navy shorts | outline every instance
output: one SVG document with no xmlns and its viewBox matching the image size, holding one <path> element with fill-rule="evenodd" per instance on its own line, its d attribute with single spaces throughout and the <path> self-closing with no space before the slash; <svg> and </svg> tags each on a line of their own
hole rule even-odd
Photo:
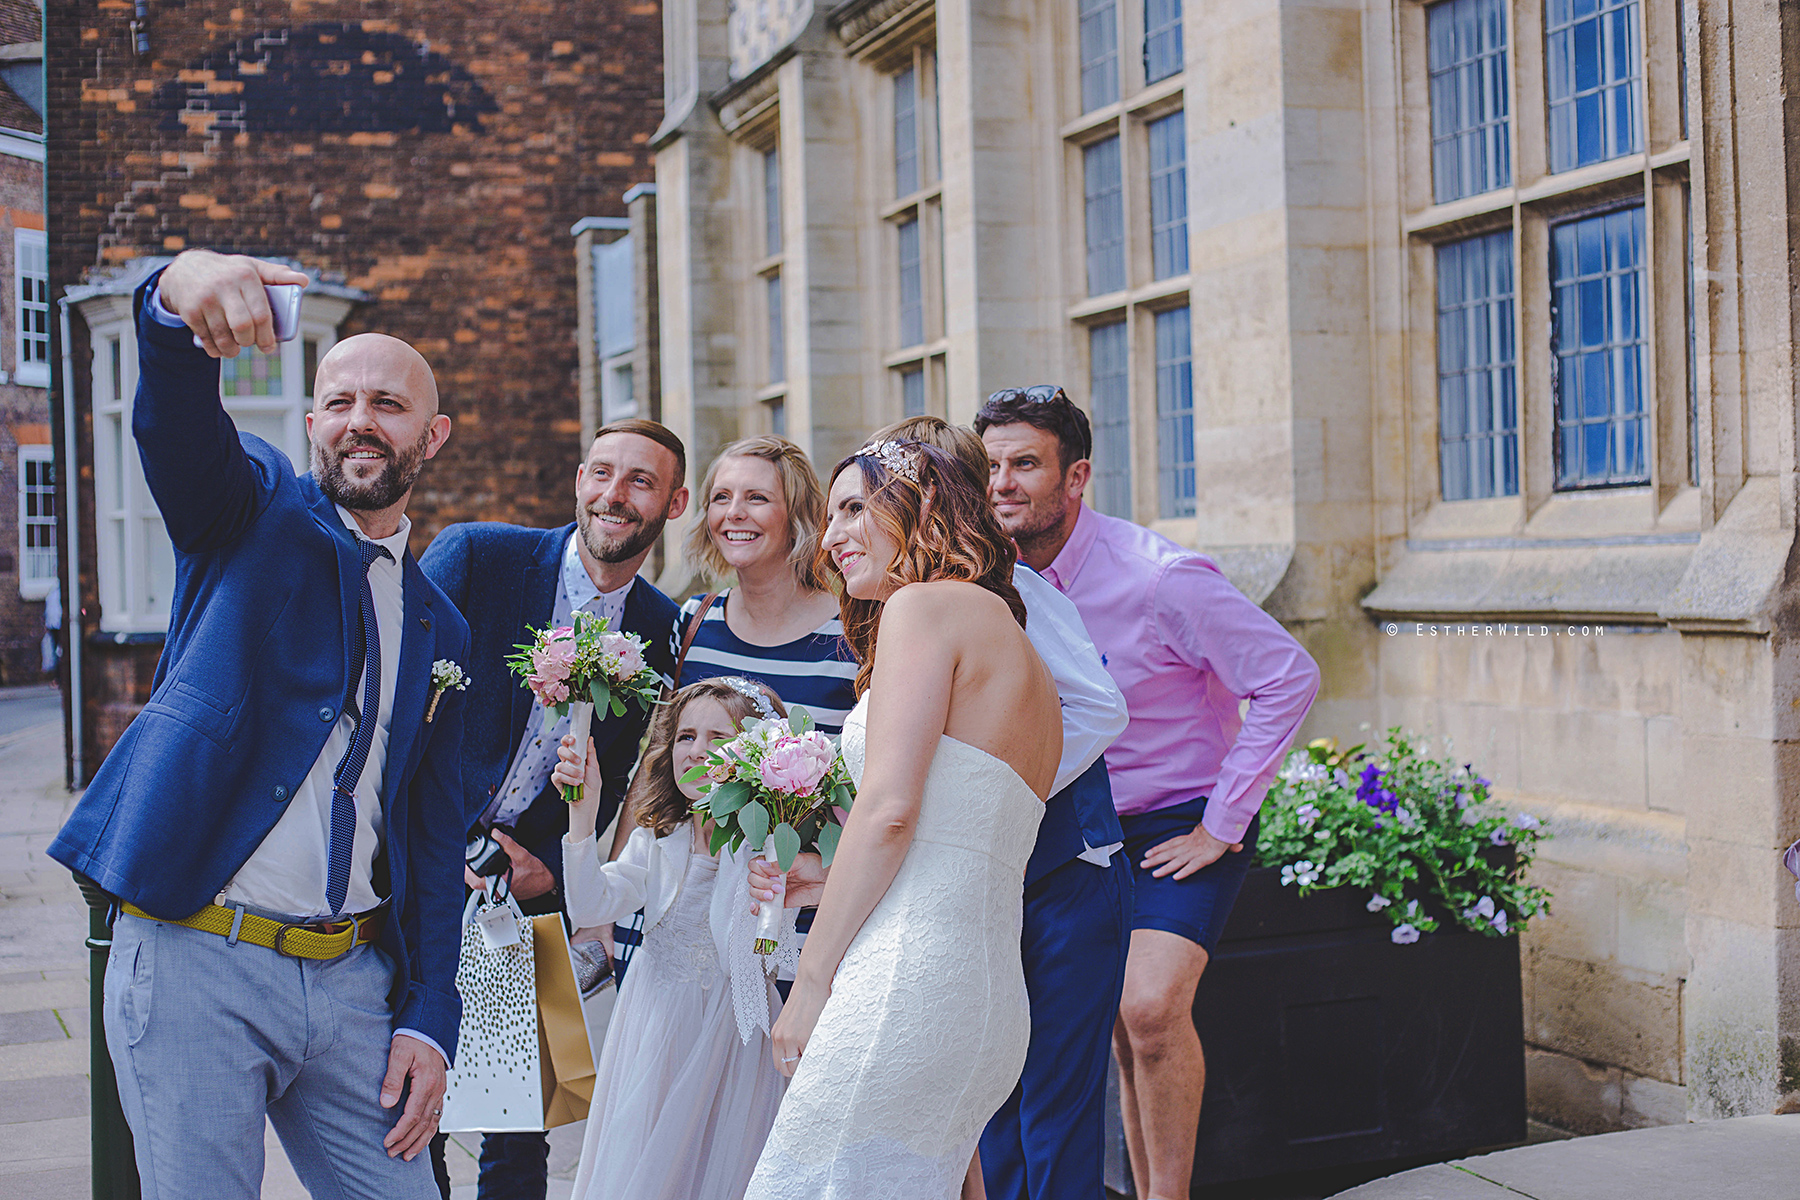
<svg viewBox="0 0 1800 1200">
<path fill-rule="evenodd" d="M 1170 838 L 1191 832 L 1206 810 L 1207 798 L 1201 797 L 1169 807 L 1119 818 L 1125 835 L 1123 853 L 1132 868 L 1134 881 L 1134 928 L 1163 930 L 1190 940 L 1211 953 L 1223 930 L 1253 860 L 1260 818 L 1253 818 L 1242 839 L 1244 850 L 1226 855 L 1184 879 L 1176 880 L 1172 874 L 1158 878 L 1140 864 L 1148 850 Z"/>
</svg>

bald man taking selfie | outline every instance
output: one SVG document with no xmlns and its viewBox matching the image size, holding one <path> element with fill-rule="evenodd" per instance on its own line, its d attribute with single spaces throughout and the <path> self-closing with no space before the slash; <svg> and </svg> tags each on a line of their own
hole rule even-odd
<svg viewBox="0 0 1800 1200">
<path fill-rule="evenodd" d="M 237 431 L 221 405 L 219 358 L 278 349 L 266 285 L 306 285 L 306 275 L 252 258 L 189 250 L 144 284 L 134 298 L 140 377 L 131 420 L 146 479 L 175 548 L 176 578 L 169 630 L 149 701 L 102 764 L 48 853 L 114 897 L 117 915 L 104 983 L 104 1024 L 146 1199 L 254 1200 L 261 1192 L 265 1116 L 312 1197 L 436 1200 L 425 1147 L 436 1129 L 461 1009 L 455 986 L 462 887 L 461 693 L 433 694 L 433 663 L 466 661 L 468 626 L 408 553 L 406 505 L 419 472 L 450 435 L 429 364 L 407 343 L 370 333 L 339 341 L 319 363 L 307 425 L 311 469 L 304 474 L 267 441 Z"/>
</svg>

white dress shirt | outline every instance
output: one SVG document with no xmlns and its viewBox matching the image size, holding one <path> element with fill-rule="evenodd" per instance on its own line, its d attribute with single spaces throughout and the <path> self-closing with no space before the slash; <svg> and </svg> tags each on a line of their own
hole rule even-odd
<svg viewBox="0 0 1800 1200">
<path fill-rule="evenodd" d="M 1027 635 L 1050 671 L 1059 692 L 1064 735 L 1062 756 L 1051 794 L 1068 786 L 1097 760 L 1129 724 L 1125 698 L 1104 665 L 1073 602 L 1024 563 L 1017 564 L 1012 580 L 1027 608 Z M 1103 847 L 1090 847 L 1079 857 L 1104 867 L 1122 842 Z"/>
<path fill-rule="evenodd" d="M 340 713 L 317 759 L 295 791 L 279 821 L 220 893 L 217 903 L 227 906 L 238 904 L 309 920 L 339 915 L 325 910 L 331 821 L 331 800 L 335 774 L 352 741 L 357 722 L 349 710 Z M 381 900 L 372 887 L 372 863 L 380 849 L 383 830 L 380 798 L 404 622 L 402 566 L 411 524 L 403 514 L 397 533 L 382 539 L 365 539 L 350 512 L 338 505 L 338 515 L 359 541 L 377 541 L 393 558 L 377 557 L 367 571 L 376 612 L 381 670 L 379 708 L 368 758 L 355 787 L 356 820 L 345 912 L 358 913 L 373 909 Z M 360 700 L 362 671 L 351 693 Z"/>
<path fill-rule="evenodd" d="M 560 718 L 553 729 L 545 730 L 543 704 L 535 699 L 515 754 L 495 800 L 484 817 L 489 824 L 511 824 L 542 792 L 557 761 L 557 749 L 568 728 L 568 717 Z M 577 548 L 578 531 L 570 537 L 563 554 L 552 618 L 552 627 L 567 626 L 578 609 L 605 620 L 610 631 L 621 630 L 626 598 L 636 579 L 610 592 L 601 592 L 591 578 Z"/>
</svg>

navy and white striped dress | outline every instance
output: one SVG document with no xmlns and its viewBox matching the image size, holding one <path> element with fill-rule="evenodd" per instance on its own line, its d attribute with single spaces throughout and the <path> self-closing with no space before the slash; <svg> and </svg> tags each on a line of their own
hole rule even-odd
<svg viewBox="0 0 1800 1200">
<path fill-rule="evenodd" d="M 683 662 L 679 685 L 684 686 L 709 678 L 732 674 L 750 677 L 768 685 L 788 707 L 803 706 L 823 731 L 836 736 L 856 701 L 853 682 L 859 666 L 844 640 L 840 620 L 835 615 L 806 636 L 778 646 L 760 646 L 743 641 L 730 631 L 724 611 L 730 594 L 727 589 L 707 612 Z M 681 608 L 681 625 L 684 633 L 704 597 L 694 595 Z"/>
</svg>

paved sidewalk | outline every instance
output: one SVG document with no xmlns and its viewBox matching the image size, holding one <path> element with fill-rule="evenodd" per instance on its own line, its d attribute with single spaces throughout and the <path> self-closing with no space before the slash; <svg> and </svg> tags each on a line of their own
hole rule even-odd
<svg viewBox="0 0 1800 1200">
<path fill-rule="evenodd" d="M 1340 1193 L 1336 1200 L 1589 1200 L 1795 1200 L 1800 1197 L 1800 1115 L 1751 1117 L 1644 1129 L 1530 1146 L 1408 1171 Z"/>
<path fill-rule="evenodd" d="M 0 689 L 0 1196 L 28 1196 L 36 1200 L 87 1200 L 91 1196 L 87 909 L 68 873 L 43 854 L 74 802 L 64 786 L 62 717 L 58 695 L 53 688 Z M 553 1131 L 549 1200 L 568 1200 L 585 1123 Z M 267 1131 L 263 1200 L 307 1200 L 271 1129 Z M 473 1200 L 479 1137 L 457 1134 L 448 1153 L 454 1200 Z"/>
</svg>

